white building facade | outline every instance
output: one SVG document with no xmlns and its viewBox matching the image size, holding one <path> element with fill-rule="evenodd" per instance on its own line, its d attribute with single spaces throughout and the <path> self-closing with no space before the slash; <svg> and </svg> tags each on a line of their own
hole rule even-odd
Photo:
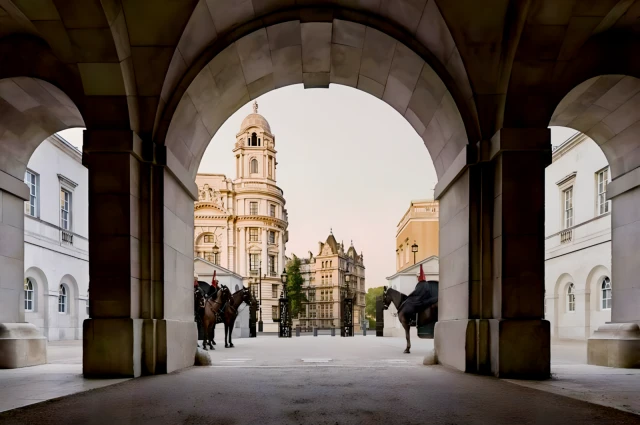
<svg viewBox="0 0 640 425">
<path fill-rule="evenodd" d="M 88 173 L 81 161 L 82 153 L 59 136 L 55 135 L 45 140 L 37 149 L 30 159 L 24 181 L 30 189 L 30 200 L 25 203 L 24 238 L 24 277 L 25 289 L 21 300 L 25 313 L 25 320 L 35 325 L 48 340 L 82 339 L 82 323 L 88 316 L 89 273 L 88 230 Z"/>
<path fill-rule="evenodd" d="M 611 204 L 606 199 L 606 185 L 609 181 L 609 166 L 603 153 L 596 143 L 582 133 L 578 133 L 553 149 L 552 164 L 546 168 L 545 197 L 545 318 L 551 322 L 551 334 L 553 339 L 587 340 L 597 327 L 611 320 L 611 287 L 615 284 L 611 275 Z"/>
<path fill-rule="evenodd" d="M 279 323 L 272 321 L 278 317 L 278 301 L 282 287 L 280 276 L 285 265 L 285 245 L 288 239 L 287 229 L 288 221 L 283 192 L 276 184 L 276 160 L 275 137 L 266 119 L 257 113 L 258 104 L 254 102 L 254 113 L 248 115 L 243 121 L 234 146 L 236 178 L 232 180 L 221 174 L 197 174 L 196 181 L 199 192 L 199 199 L 195 204 L 194 255 L 242 276 L 244 286 L 251 288 L 257 299 L 261 299 L 263 332 L 277 332 Z"/>
</svg>

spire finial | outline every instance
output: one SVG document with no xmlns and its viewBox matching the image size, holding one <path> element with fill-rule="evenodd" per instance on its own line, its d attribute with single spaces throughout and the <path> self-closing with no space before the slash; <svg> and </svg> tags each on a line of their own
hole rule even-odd
<svg viewBox="0 0 640 425">
<path fill-rule="evenodd" d="M 258 104 L 256 100 L 254 100 L 253 104 L 253 108 L 254 114 L 257 114 L 258 112 Z"/>
<path fill-rule="evenodd" d="M 351 240 L 351 245 L 353 248 L 353 240 Z"/>
<path fill-rule="evenodd" d="M 332 232 L 332 228 L 330 228 L 330 232 L 331 236 L 333 233 Z"/>
</svg>

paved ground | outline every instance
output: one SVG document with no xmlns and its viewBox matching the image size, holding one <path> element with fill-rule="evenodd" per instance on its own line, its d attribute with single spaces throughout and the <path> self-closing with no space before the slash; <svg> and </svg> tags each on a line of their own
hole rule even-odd
<svg viewBox="0 0 640 425">
<path fill-rule="evenodd" d="M 82 375 L 82 341 L 49 342 L 48 353 L 49 364 L 33 367 L 13 369 L 0 369 L 0 412 L 56 398 L 111 385 L 127 380 L 119 379 L 97 380 L 85 379 Z"/>
<path fill-rule="evenodd" d="M 561 396 L 567 394 L 580 398 L 614 393 L 614 405 L 623 395 L 635 400 L 640 389 L 640 371 L 601 368 L 604 375 L 595 375 L 593 367 L 571 364 L 572 353 L 580 348 L 574 345 L 554 349 L 554 355 L 561 360 L 552 369 L 556 378 L 542 382 L 511 382 L 456 372 L 440 366 L 422 366 L 422 358 L 432 347 L 432 340 L 415 340 L 411 355 L 402 354 L 404 340 L 393 338 L 358 337 L 350 339 L 326 336 L 316 337 L 305 336 L 286 340 L 270 337 L 236 340 L 236 348 L 226 349 L 220 345 L 211 353 L 214 366 L 190 368 L 170 375 L 140 378 L 23 408 L 0 413 L 0 424 L 24 423 L 153 424 L 268 424 L 272 423 L 347 424 L 385 422 L 389 423 L 472 424 L 535 424 L 640 424 L 639 416 Z M 49 350 L 51 360 L 61 362 L 73 357 L 73 342 L 69 346 L 59 345 Z M 0 371 L 0 392 L 8 372 L 34 370 L 34 368 Z M 39 368 L 81 367 L 77 365 L 59 363 Z M 540 391 L 524 385 L 545 389 Z M 626 388 L 628 395 L 618 391 Z"/>
</svg>

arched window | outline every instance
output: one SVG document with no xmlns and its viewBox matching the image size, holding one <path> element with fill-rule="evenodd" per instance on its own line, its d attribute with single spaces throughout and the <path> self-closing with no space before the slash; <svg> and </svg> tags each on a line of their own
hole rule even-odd
<svg viewBox="0 0 640 425">
<path fill-rule="evenodd" d="M 573 283 L 570 283 L 567 290 L 567 310 L 570 312 L 575 312 L 575 288 Z"/>
<path fill-rule="evenodd" d="M 601 309 L 606 310 L 611 309 L 612 289 L 611 283 L 609 277 L 605 277 L 601 285 L 602 294 Z"/>
<path fill-rule="evenodd" d="M 251 160 L 250 167 L 250 172 L 253 173 L 258 173 L 258 162 L 255 158 Z"/>
<path fill-rule="evenodd" d="M 25 311 L 30 312 L 34 311 L 34 286 L 32 281 L 29 277 L 25 281 L 24 290 L 25 300 L 24 298 L 25 303 L 24 305 Z"/>
<path fill-rule="evenodd" d="M 261 140 L 262 139 L 258 138 L 258 142 L 257 146 L 261 146 Z"/>
<path fill-rule="evenodd" d="M 257 135 L 256 133 L 252 133 L 251 139 L 251 143 L 250 146 L 257 146 L 258 144 L 257 139 Z"/>
<path fill-rule="evenodd" d="M 250 146 L 251 142 L 251 140 L 249 136 L 247 139 L 247 146 Z"/>
<path fill-rule="evenodd" d="M 61 284 L 59 287 L 58 306 L 58 312 L 61 313 L 67 313 L 68 309 L 67 301 L 68 299 L 67 294 L 67 290 L 65 285 Z"/>
</svg>

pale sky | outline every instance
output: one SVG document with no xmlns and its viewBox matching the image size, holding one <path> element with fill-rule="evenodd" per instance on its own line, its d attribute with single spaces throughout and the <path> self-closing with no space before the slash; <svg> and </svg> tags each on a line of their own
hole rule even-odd
<svg viewBox="0 0 640 425">
<path fill-rule="evenodd" d="M 386 284 L 386 277 L 395 273 L 395 237 L 397 224 L 413 199 L 431 199 L 437 179 L 431 158 L 422 140 L 406 120 L 392 107 L 364 92 L 344 86 L 331 84 L 330 89 L 303 89 L 301 84 L 272 91 L 258 98 L 259 113 L 267 119 L 276 138 L 277 162 L 277 183 L 283 190 L 289 217 L 289 241 L 286 247 L 286 254 L 308 257 L 308 250 L 317 255 L 319 241 L 325 241 L 331 228 L 336 239 L 348 248 L 352 240 L 357 252 L 364 252 L 367 288 Z M 199 171 L 206 173 L 221 173 L 235 179 L 235 163 L 232 151 L 236 134 L 244 117 L 253 111 L 250 103 L 241 108 L 227 120 L 215 135 L 202 160 Z M 576 132 L 568 128 L 553 127 L 552 144 L 556 146 Z M 75 129 L 59 133 L 77 147 L 82 145 L 81 130 Z"/>
</svg>

